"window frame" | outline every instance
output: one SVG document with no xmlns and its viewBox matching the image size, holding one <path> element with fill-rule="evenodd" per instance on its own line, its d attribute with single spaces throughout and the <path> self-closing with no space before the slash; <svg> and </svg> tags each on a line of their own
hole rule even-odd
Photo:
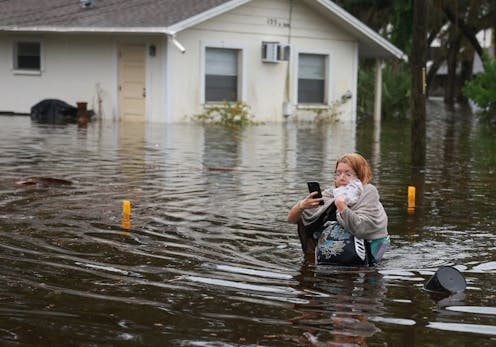
<svg viewBox="0 0 496 347">
<path fill-rule="evenodd" d="M 205 106 L 222 104 L 225 101 L 206 101 L 206 54 L 207 48 L 215 48 L 235 50 L 238 50 L 237 63 L 237 96 L 236 101 L 246 102 L 247 81 L 246 74 L 247 67 L 246 66 L 246 50 L 244 46 L 222 42 L 201 42 L 200 67 L 200 104 Z"/>
<path fill-rule="evenodd" d="M 294 97 L 295 103 L 298 107 L 322 107 L 331 105 L 332 99 L 333 82 L 332 75 L 332 57 L 333 53 L 332 50 L 301 50 L 296 52 L 294 68 L 294 76 L 295 80 L 293 93 Z M 310 55 L 320 55 L 325 57 L 325 70 L 324 89 L 323 93 L 324 95 L 324 99 L 322 103 L 311 103 L 301 102 L 298 97 L 299 93 L 299 70 L 300 56 L 301 54 Z"/>
<path fill-rule="evenodd" d="M 42 41 L 38 39 L 29 39 L 17 39 L 12 41 L 12 55 L 11 53 L 12 61 L 12 70 L 14 74 L 25 75 L 41 75 L 44 70 L 44 61 L 43 57 L 44 47 Z M 39 68 L 27 68 L 19 67 L 18 64 L 19 54 L 18 56 L 19 46 L 22 43 L 35 43 L 39 45 Z"/>
</svg>

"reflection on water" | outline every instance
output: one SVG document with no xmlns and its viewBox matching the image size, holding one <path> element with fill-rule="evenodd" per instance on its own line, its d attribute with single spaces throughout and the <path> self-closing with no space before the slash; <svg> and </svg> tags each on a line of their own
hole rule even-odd
<svg viewBox="0 0 496 347">
<path fill-rule="evenodd" d="M 380 345 L 405 346 L 494 345 L 496 337 L 494 200 L 495 136 L 464 110 L 446 111 L 440 103 L 430 102 L 427 169 L 419 174 L 411 172 L 409 160 L 409 122 L 387 118 L 379 129 L 366 119 L 359 122 L 356 132 L 348 123 L 319 128 L 313 124 L 271 124 L 247 129 L 241 132 L 183 124 L 151 125 L 93 122 L 86 128 L 34 124 L 28 117 L 0 117 L 1 175 L 0 182 L 0 279 L 0 344 L 48 346 L 55 345 L 286 346 L 367 346 Z M 357 149 L 372 161 L 375 181 L 389 216 L 393 244 L 383 264 L 377 269 L 317 267 L 304 261 L 294 226 L 285 222 L 288 208 L 306 193 L 306 180 L 316 180 L 328 187 L 336 156 Z M 421 288 L 441 265 L 455 265 L 467 279 L 466 292 L 446 297 L 433 297 Z M 46 176 L 71 180 L 71 186 L 44 185 L 18 186 L 15 180 L 32 176 Z M 406 186 L 417 186 L 417 208 L 412 215 L 406 211 Z M 122 225 L 122 200 L 131 201 L 130 225 Z"/>
</svg>

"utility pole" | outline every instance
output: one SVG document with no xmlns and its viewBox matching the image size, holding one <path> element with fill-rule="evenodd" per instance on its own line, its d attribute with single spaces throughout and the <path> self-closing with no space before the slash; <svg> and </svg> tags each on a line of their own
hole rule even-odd
<svg viewBox="0 0 496 347">
<path fill-rule="evenodd" d="M 412 107 L 411 144 L 412 166 L 417 169 L 421 169 L 425 167 L 426 157 L 426 80 L 425 61 L 427 54 L 427 0 L 413 0 L 413 33 L 412 52 L 410 56 L 411 70 L 412 79 L 411 98 Z"/>
</svg>

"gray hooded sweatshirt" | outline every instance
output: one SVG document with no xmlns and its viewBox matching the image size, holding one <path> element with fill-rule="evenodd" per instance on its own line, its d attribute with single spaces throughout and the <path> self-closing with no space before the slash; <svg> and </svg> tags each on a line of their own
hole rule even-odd
<svg viewBox="0 0 496 347">
<path fill-rule="evenodd" d="M 357 237 L 368 240 L 380 239 L 388 236 L 387 226 L 388 218 L 386 213 L 379 199 L 379 194 L 375 186 L 371 184 L 366 184 L 356 203 L 342 211 L 342 213 L 337 213 L 337 221 L 348 231 Z M 334 201 L 334 197 L 332 194 L 332 189 L 326 189 L 323 193 L 324 201 L 324 205 L 317 208 L 309 209 L 304 210 L 302 214 L 302 222 L 305 227 L 313 223 Z"/>
</svg>

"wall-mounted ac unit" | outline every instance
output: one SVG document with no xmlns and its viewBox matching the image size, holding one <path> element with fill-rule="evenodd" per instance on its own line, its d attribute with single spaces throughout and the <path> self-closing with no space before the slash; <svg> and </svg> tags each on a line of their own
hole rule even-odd
<svg viewBox="0 0 496 347">
<path fill-rule="evenodd" d="M 277 42 L 262 42 L 262 60 L 263 62 L 276 63 L 278 62 L 278 47 L 279 43 Z"/>
<path fill-rule="evenodd" d="M 288 45 L 282 44 L 278 42 L 268 42 L 264 41 L 262 44 L 262 62 L 277 63 L 283 61 L 289 61 L 290 53 L 290 46 Z"/>
<path fill-rule="evenodd" d="M 288 45 L 282 44 L 278 44 L 277 49 L 278 62 L 279 61 L 289 61 L 290 55 L 290 46 Z"/>
</svg>

